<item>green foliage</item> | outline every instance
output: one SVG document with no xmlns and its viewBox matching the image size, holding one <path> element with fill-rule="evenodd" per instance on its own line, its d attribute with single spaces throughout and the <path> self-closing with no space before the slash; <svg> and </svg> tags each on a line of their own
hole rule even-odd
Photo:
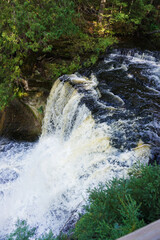
<svg viewBox="0 0 160 240">
<path fill-rule="evenodd" d="M 14 232 L 7 236 L 6 235 L 6 240 L 28 240 L 32 239 L 37 240 L 66 240 L 68 239 L 67 235 L 63 234 L 61 234 L 57 237 L 54 237 L 54 236 L 52 232 L 53 231 L 49 231 L 49 233 L 45 233 L 43 234 L 39 237 L 37 237 L 37 229 L 35 228 L 31 228 L 27 223 L 25 220 L 18 220 L 15 226 L 16 226 L 16 228 Z"/>
<path fill-rule="evenodd" d="M 114 33 L 114 34 L 118 34 L 125 35 L 134 34 L 142 24 L 142 21 L 146 21 L 143 19 L 149 19 L 149 20 L 146 25 L 149 27 L 151 23 L 155 22 L 156 20 L 152 16 L 153 12 L 155 12 L 156 8 L 152 3 L 151 5 L 150 1 L 142 0 L 135 0 L 129 1 L 125 0 L 113 0 L 115 1 L 108 0 L 106 6 L 103 19 L 103 25 L 107 33 L 108 29 Z M 149 18 L 147 17 L 150 16 Z"/>
<path fill-rule="evenodd" d="M 64 60 L 58 63 L 48 63 L 46 64 L 46 68 L 48 72 L 48 76 L 49 74 L 51 78 L 55 80 L 56 79 L 61 76 L 65 74 L 70 74 L 77 71 L 80 67 L 81 66 L 80 63 L 80 57 L 78 56 L 74 58 L 71 62 L 65 61 Z"/>
<path fill-rule="evenodd" d="M 119 236 L 123 236 L 135 230 L 144 226 L 144 221 L 139 219 L 140 215 L 140 204 L 138 207 L 136 201 L 132 199 L 130 195 L 126 195 L 125 198 L 125 200 L 121 199 L 120 200 L 121 203 L 120 214 L 122 217 L 122 226 L 121 224 L 118 228 L 118 224 L 114 225 L 113 234 L 111 235 L 113 240 L 114 239 L 115 239 L 119 237 Z"/>
<path fill-rule="evenodd" d="M 3 24 L 1 28 L 2 30 L 3 43 L 9 43 L 16 48 L 11 51 L 13 53 L 18 50 L 25 51 L 31 50 L 36 51 L 40 50 L 46 52 L 50 51 L 52 48 L 52 40 L 58 39 L 62 36 L 71 36 L 76 33 L 78 29 L 74 22 L 74 18 L 76 17 L 73 3 L 71 0 L 67 1 L 67 0 L 60 1 L 57 4 L 56 1 L 43 0 L 40 2 L 37 0 L 30 2 L 31 1 L 12 0 L 12 4 L 7 1 L 2 1 L 1 5 L 2 9 L 4 7 L 5 15 L 6 13 L 10 14 L 9 20 L 6 16 L 2 15 L 2 20 Z"/>
<path fill-rule="evenodd" d="M 35 240 L 56 240 L 56 239 L 51 231 L 48 233 L 46 233 L 42 235 L 42 236 Z"/>
<path fill-rule="evenodd" d="M 98 19 L 94 18 L 94 22 L 96 27 L 93 31 L 103 36 L 106 35 L 125 35 L 123 36 L 133 35 L 139 31 L 143 36 L 143 32 L 151 30 L 153 25 L 156 25 L 160 29 L 159 19 L 160 21 L 160 11 L 159 6 L 157 1 L 141 0 L 107 0 L 105 4 L 103 4 L 103 10 L 101 9 L 102 5 L 101 6 L 101 1 L 92 1 L 92 4 L 89 0 L 87 4 L 82 0 L 79 5 L 86 5 L 86 8 L 90 7 L 90 9 L 94 9 L 94 13 L 97 12 L 97 18 L 99 18 L 99 10 L 102 10 L 101 16 L 101 20 L 99 24 L 97 24 L 97 20 Z M 91 17 L 89 15 L 88 19 Z"/>
<path fill-rule="evenodd" d="M 69 60 L 60 60 L 59 62 L 47 63 L 46 62 L 45 67 L 47 70 L 47 74 L 54 80 L 64 74 L 71 74 L 75 72 L 82 67 L 88 67 L 95 64 L 98 60 L 99 54 L 104 52 L 108 46 L 116 42 L 116 39 L 112 37 L 102 38 L 94 39 L 96 38 L 90 37 L 86 34 L 80 34 L 79 38 L 75 38 L 71 41 L 73 41 L 72 49 L 66 49 L 64 48 L 63 50 L 68 56 L 69 52 L 71 56 L 72 54 L 72 60 L 68 61 Z"/>
<path fill-rule="evenodd" d="M 14 233 L 10 234 L 11 235 L 7 237 L 7 240 L 26 240 L 30 239 L 34 236 L 36 232 L 36 228 L 31 228 L 27 225 L 26 221 L 21 221 L 19 220 L 16 225 L 17 228 L 16 229 Z"/>
<path fill-rule="evenodd" d="M 139 219 L 140 212 L 139 211 L 139 206 L 137 206 L 136 201 L 132 199 L 130 195 L 121 196 L 121 197 L 116 194 L 117 199 L 115 205 L 112 205 L 111 200 L 109 202 L 108 198 L 103 200 L 104 196 L 101 194 L 97 200 L 96 198 L 96 202 L 92 203 L 90 207 L 86 209 L 87 213 L 83 216 L 77 224 L 75 230 L 75 236 L 78 240 L 97 239 L 104 239 L 113 240 L 119 237 L 129 233 L 145 225 L 143 221 Z"/>
<path fill-rule="evenodd" d="M 142 204 L 140 208 L 142 213 L 142 217 L 146 223 L 149 223 L 158 219 L 159 219 L 160 213 L 160 166 L 141 166 L 141 168 L 136 171 L 132 173 L 131 174 L 129 180 L 125 182 L 127 184 L 130 191 L 131 196 L 138 202 Z"/>
<path fill-rule="evenodd" d="M 0 97 L 1 101 L 0 106 L 0 111 L 3 110 L 3 109 L 7 104 L 10 98 L 11 95 L 13 98 L 12 93 L 12 86 L 11 86 L 6 83 L 1 83 L 0 86 Z"/>
<path fill-rule="evenodd" d="M 44 0 L 40 1 L 36 0 L 34 1 L 14 0 L 8 1 L 2 0 L 0 3 L 0 7 L 1 11 L 0 18 L 1 25 L 0 26 L 0 97 L 3 97 L 2 93 L 4 93 L 4 86 L 9 85 L 12 90 L 12 95 L 10 95 L 10 91 L 6 87 L 5 93 L 6 97 L 2 100 L 1 104 L 1 108 L 5 107 L 7 102 L 14 93 L 14 88 L 18 86 L 22 75 L 21 68 L 24 63 L 26 58 L 34 52 L 50 52 L 54 45 L 54 41 L 64 37 L 70 37 L 74 35 L 78 32 L 78 28 L 75 23 L 77 15 L 75 11 L 73 1 L 69 0 L 58 1 Z"/>
<path fill-rule="evenodd" d="M 40 114 L 43 114 L 44 113 L 43 106 L 41 106 L 37 109 Z"/>
<path fill-rule="evenodd" d="M 23 221 L 18 220 L 17 222 L 15 231 L 8 236 L 7 235 L 7 240 L 27 240 L 31 239 L 40 240 L 56 240 L 56 239 L 51 231 L 48 233 L 43 234 L 41 237 L 37 238 L 36 235 L 36 228 L 31 228 L 28 224 L 27 226 L 27 222 L 23 220 Z"/>
<path fill-rule="evenodd" d="M 79 240 L 96 239 L 104 239 L 113 240 L 117 238 L 133 231 L 141 227 L 145 224 L 149 223 L 155 220 L 159 219 L 160 213 L 160 166 L 142 166 L 130 172 L 130 177 L 127 179 L 114 179 L 110 182 L 106 183 L 106 185 L 90 191 L 89 201 L 87 206 L 85 207 L 86 213 L 84 214 L 76 225 L 75 232 L 75 238 Z"/>
<path fill-rule="evenodd" d="M 0 105 L 1 110 L 5 107 L 8 101 L 14 96 L 23 96 L 23 90 L 21 86 L 21 94 L 18 89 L 21 85 L 21 79 L 25 79 L 26 72 L 23 70 L 28 68 L 31 72 L 36 64 L 38 65 L 37 58 L 49 55 L 55 59 L 62 59 L 62 64 L 57 63 L 57 60 L 53 63 L 55 67 L 54 78 L 66 73 L 71 73 L 83 66 L 87 67 L 95 63 L 100 53 L 105 51 L 106 47 L 115 41 L 112 36 L 125 36 L 145 33 L 153 30 L 160 29 L 160 10 L 158 1 L 142 0 L 107 0 L 104 6 L 102 17 L 102 22 L 98 22 L 100 8 L 101 4 L 101 0 L 77 0 L 79 1 L 71 0 L 36 0 L 32 1 L 28 0 L 1 0 L 0 3 L 0 68 L 0 98 L 2 98 Z M 158 38 L 155 33 L 156 40 L 150 42 L 157 43 Z M 60 43 L 65 43 L 62 47 Z M 69 58 L 69 66 L 67 61 Z M 5 90 L 5 86 L 9 86 Z"/>
<path fill-rule="evenodd" d="M 89 56 L 85 62 L 84 60 L 83 66 L 86 67 L 90 67 L 90 66 L 95 64 L 97 62 L 99 55 L 99 54 L 104 52 L 108 46 L 112 45 L 112 44 L 117 42 L 116 38 L 110 37 L 106 37 L 108 38 L 98 38 L 98 41 L 96 41 L 92 39 L 91 40 L 90 42 L 88 39 L 88 42 L 89 46 L 87 50 L 91 51 L 92 53 L 90 57 Z M 86 47 L 85 50 L 86 52 Z M 85 48 L 85 45 L 84 46 Z"/>
</svg>

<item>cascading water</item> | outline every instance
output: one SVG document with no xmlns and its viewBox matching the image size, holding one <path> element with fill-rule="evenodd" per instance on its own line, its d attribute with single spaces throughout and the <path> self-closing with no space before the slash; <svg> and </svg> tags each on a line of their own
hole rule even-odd
<svg viewBox="0 0 160 240">
<path fill-rule="evenodd" d="M 114 50 L 103 59 L 91 72 L 86 73 L 90 78 L 83 77 L 78 74 L 62 77 L 55 82 L 48 99 L 42 131 L 42 135 L 38 143 L 33 145 L 26 143 L 9 142 L 5 139 L 1 139 L 0 159 L 1 163 L 0 172 L 0 208 L 1 213 L 0 218 L 0 237 L 5 239 L 5 234 L 13 230 L 16 219 L 25 219 L 32 226 L 38 226 L 38 235 L 49 229 L 52 229 L 53 233 L 57 234 L 62 230 L 66 230 L 66 225 L 76 221 L 84 203 L 87 198 L 87 189 L 96 186 L 100 183 L 115 177 L 125 176 L 128 168 L 139 160 L 143 162 L 148 162 L 151 156 L 151 152 L 157 154 L 160 146 L 159 120 L 159 116 L 158 112 L 160 104 L 160 65 L 158 53 L 151 54 L 150 52 L 141 53 L 134 50 Z"/>
</svg>

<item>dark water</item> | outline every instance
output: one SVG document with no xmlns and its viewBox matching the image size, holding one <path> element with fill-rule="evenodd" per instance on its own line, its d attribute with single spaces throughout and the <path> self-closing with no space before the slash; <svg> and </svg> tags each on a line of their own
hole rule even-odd
<svg viewBox="0 0 160 240">
<path fill-rule="evenodd" d="M 47 106 L 46 116 L 51 124 L 46 124 L 47 134 L 42 134 L 40 141 L 34 144 L 23 142 L 18 142 L 0 138 L 0 239 L 5 239 L 5 234 L 12 231 L 17 218 L 23 219 L 27 219 L 30 225 L 39 228 L 39 235 L 50 228 L 57 234 L 62 230 L 67 221 L 66 230 L 76 221 L 72 216 L 75 212 L 78 216 L 77 209 L 79 206 L 84 204 L 84 200 L 87 196 L 86 191 L 89 187 L 96 186 L 100 182 L 104 182 L 114 177 L 123 176 L 123 170 L 127 172 L 128 168 L 137 162 L 137 158 L 146 159 L 152 163 L 155 161 L 160 162 L 160 52 L 141 51 L 136 49 L 116 49 L 107 52 L 103 58 L 92 68 L 80 72 L 82 76 L 78 78 L 76 75 L 72 76 L 63 76 L 56 86 L 55 90 L 51 95 L 50 102 Z M 98 83 L 93 87 L 94 80 L 87 83 L 83 75 L 97 79 Z M 137 146 L 139 143 L 145 148 L 137 151 Z M 62 136 L 67 136 L 66 138 L 60 139 L 56 132 Z M 142 151 L 148 149 L 144 155 Z"/>
<path fill-rule="evenodd" d="M 87 77 L 93 72 L 99 81 L 98 88 L 101 94 L 100 102 L 106 106 L 115 108 L 115 112 L 111 114 L 109 109 L 107 114 L 100 105 L 95 103 L 91 97 L 91 101 L 86 101 L 86 103 L 93 113 L 97 121 L 106 122 L 112 126 L 119 124 L 120 126 L 119 131 L 115 131 L 114 136 L 112 136 L 112 145 L 123 150 L 126 149 L 130 149 L 136 146 L 139 138 L 145 143 L 152 145 L 151 146 L 151 154 L 150 161 L 152 162 L 156 160 L 160 164 L 160 52 L 142 51 L 135 49 L 117 49 L 107 52 L 102 60 L 97 65 L 90 69 L 83 72 Z"/>
</svg>

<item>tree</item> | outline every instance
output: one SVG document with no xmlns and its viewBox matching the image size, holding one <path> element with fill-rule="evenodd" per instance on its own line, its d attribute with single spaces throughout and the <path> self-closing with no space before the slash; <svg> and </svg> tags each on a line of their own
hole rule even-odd
<svg viewBox="0 0 160 240">
<path fill-rule="evenodd" d="M 27 57 L 36 52 L 49 52 L 53 49 L 54 41 L 64 37 L 73 36 L 79 30 L 75 23 L 76 14 L 74 4 L 72 0 L 55 1 L 49 0 L 36 0 L 32 1 L 26 0 L 9 0 L 11 1 L 2 0 L 0 3 L 0 23 L 1 21 L 0 30 L 0 91 L 1 103 L 0 109 L 2 109 L 7 103 L 10 98 L 17 94 L 19 90 L 19 84 L 21 81 L 22 73 L 21 69 Z"/>
<path fill-rule="evenodd" d="M 99 11 L 98 14 L 98 22 L 101 23 L 102 23 L 104 11 L 105 10 L 106 0 L 101 0 L 100 5 Z"/>
</svg>

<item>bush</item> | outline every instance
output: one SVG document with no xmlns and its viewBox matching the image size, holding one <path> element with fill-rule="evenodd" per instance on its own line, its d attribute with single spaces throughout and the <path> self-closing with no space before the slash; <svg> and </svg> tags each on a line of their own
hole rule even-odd
<svg viewBox="0 0 160 240">
<path fill-rule="evenodd" d="M 6 237 L 6 240 L 28 240 L 32 239 L 37 240 L 66 240 L 68 239 L 67 235 L 61 234 L 57 237 L 54 236 L 52 232 L 53 231 L 49 231 L 49 233 L 45 233 L 43 234 L 39 237 L 37 237 L 37 228 L 33 227 L 33 228 L 30 227 L 25 220 L 18 220 L 15 226 L 17 226 L 16 227 L 15 231 Z"/>
<path fill-rule="evenodd" d="M 6 86 L 5 92 L 6 98 L 1 100 L 0 106 L 0 110 L 4 108 L 12 96 L 15 95 L 15 89 L 19 84 L 20 80 L 22 77 L 22 73 L 21 69 L 25 64 L 25 60 L 30 57 L 36 53 L 42 54 L 51 52 L 54 47 L 54 42 L 62 38 L 66 38 L 73 37 L 73 35 L 76 35 L 79 30 L 78 26 L 76 25 L 75 20 L 78 16 L 75 10 L 75 6 L 73 0 L 53 1 L 39 0 L 32 1 L 16 0 L 8 1 L 2 0 L 0 3 L 0 7 L 1 11 L 0 18 L 1 25 L 0 26 L 0 92 L 0 98 L 2 98 L 4 90 L 4 85 L 9 86 L 9 92 Z"/>
<path fill-rule="evenodd" d="M 7 237 L 7 240 L 27 240 L 34 236 L 36 231 L 36 228 L 31 228 L 27 225 L 26 221 L 22 221 L 18 220 L 16 225 L 16 229 L 15 232 L 11 233 L 10 236 Z"/>
<path fill-rule="evenodd" d="M 90 191 L 90 194 L 88 204 L 85 208 L 87 214 L 84 214 L 76 225 L 75 232 L 75 238 L 79 240 L 96 239 L 103 239 L 112 240 L 129 233 L 155 220 L 159 219 L 160 215 L 160 166 L 140 166 L 142 167 L 133 170 L 129 173 L 130 177 L 127 179 L 114 179 L 103 186 L 102 185 L 95 189 Z"/>
</svg>

